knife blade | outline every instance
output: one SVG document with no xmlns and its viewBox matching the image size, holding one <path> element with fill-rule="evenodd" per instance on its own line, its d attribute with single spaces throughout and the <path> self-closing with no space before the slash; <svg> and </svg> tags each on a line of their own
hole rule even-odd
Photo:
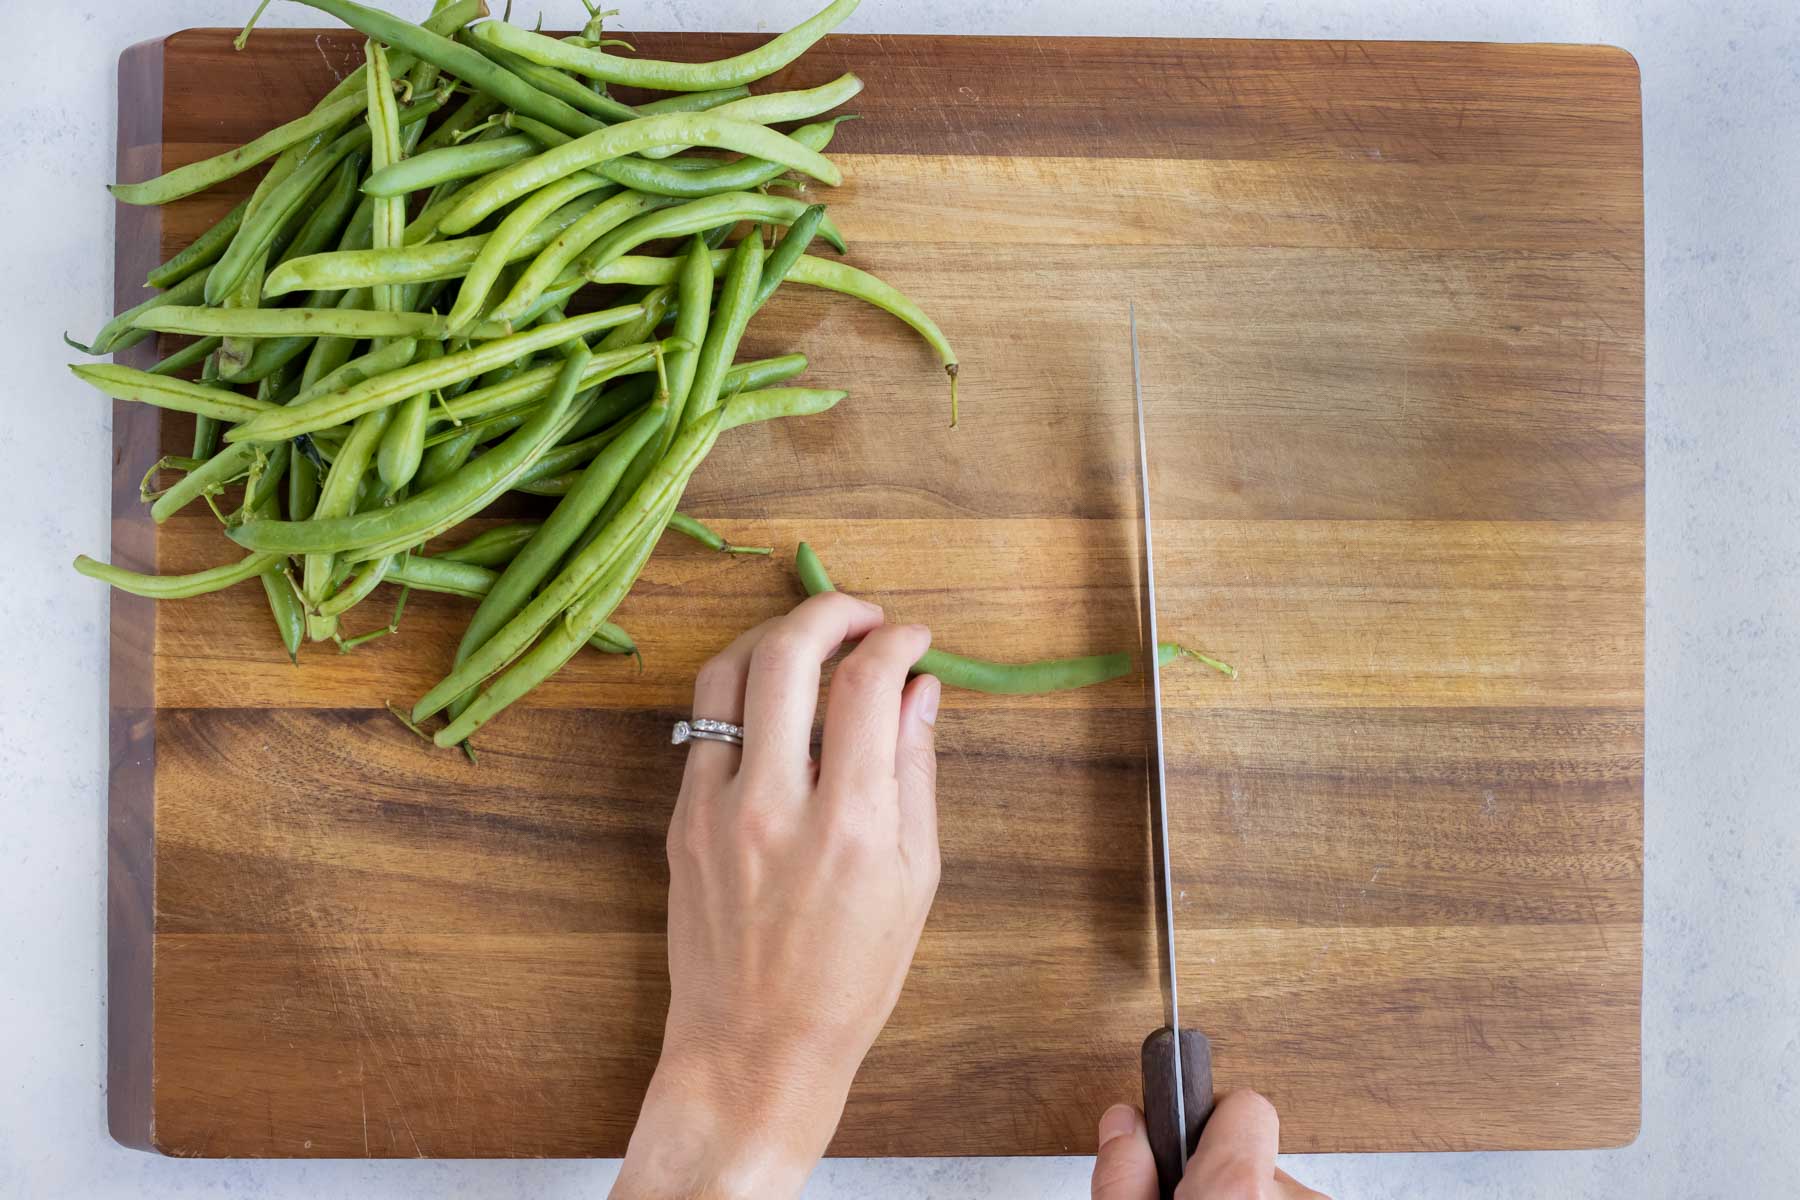
<svg viewBox="0 0 1800 1200">
<path fill-rule="evenodd" d="M 1181 1025 L 1176 949 L 1174 887 L 1170 853 L 1165 749 L 1147 435 L 1134 303 L 1129 310 L 1133 382 L 1138 444 L 1138 476 L 1140 495 L 1140 627 L 1144 648 L 1153 734 L 1148 782 L 1152 839 L 1158 973 L 1165 1025 L 1148 1035 L 1141 1049 L 1144 1113 L 1163 1198 L 1172 1197 L 1213 1105 L 1210 1043 L 1201 1031 Z"/>
</svg>

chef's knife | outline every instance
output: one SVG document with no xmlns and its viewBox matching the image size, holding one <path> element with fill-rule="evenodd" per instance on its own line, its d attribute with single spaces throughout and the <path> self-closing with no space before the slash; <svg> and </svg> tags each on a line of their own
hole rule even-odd
<svg viewBox="0 0 1800 1200">
<path fill-rule="evenodd" d="M 1141 620 L 1153 729 L 1153 759 L 1148 779 L 1153 849 L 1158 971 L 1166 1024 L 1148 1036 L 1142 1047 L 1143 1108 L 1163 1198 L 1171 1198 L 1213 1106 L 1210 1042 L 1201 1031 L 1183 1027 L 1180 1019 L 1165 769 L 1164 738 L 1146 428 L 1134 304 L 1129 314 L 1138 442 L 1138 468 L 1141 500 L 1140 585 Z"/>
</svg>

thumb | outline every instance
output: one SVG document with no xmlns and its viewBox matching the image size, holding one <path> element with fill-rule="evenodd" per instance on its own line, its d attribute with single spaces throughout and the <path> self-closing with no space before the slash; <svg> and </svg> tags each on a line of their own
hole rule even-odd
<svg viewBox="0 0 1800 1200">
<path fill-rule="evenodd" d="M 1091 1182 L 1091 1200 L 1158 1200 L 1158 1179 L 1143 1117 L 1137 1109 L 1120 1103 L 1108 1109 L 1100 1120 L 1098 1134 L 1099 1144 Z"/>
<path fill-rule="evenodd" d="M 939 873 L 939 847 L 935 790 L 936 784 L 935 724 L 941 690 L 940 682 L 931 675 L 920 675 L 909 682 L 903 694 L 895 764 L 900 813 L 900 841 L 908 862 L 925 875 L 928 894 L 934 892 Z"/>
</svg>

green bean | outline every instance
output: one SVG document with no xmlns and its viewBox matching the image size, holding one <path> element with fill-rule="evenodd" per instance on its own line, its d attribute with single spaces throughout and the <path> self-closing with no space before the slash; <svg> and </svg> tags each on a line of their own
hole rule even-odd
<svg viewBox="0 0 1800 1200">
<path fill-rule="evenodd" d="M 566 266 L 601 236 L 635 218 L 670 203 L 666 198 L 625 191 L 611 196 L 581 217 L 548 243 L 520 276 L 505 299 L 492 310 L 491 318 L 500 322 L 516 319 L 530 308 L 542 295 L 556 286 Z"/>
<path fill-rule="evenodd" d="M 779 287 L 819 230 L 824 219 L 825 209 L 823 205 L 812 205 L 791 223 L 787 233 L 768 256 L 753 306 L 760 309 Z"/>
<path fill-rule="evenodd" d="M 414 478 L 422 461 L 425 434 L 432 394 L 423 390 L 400 401 L 379 446 L 377 456 L 377 473 L 388 495 L 395 495 Z M 441 342 L 429 342 L 424 345 L 421 360 L 443 357 L 444 350 Z"/>
<path fill-rule="evenodd" d="M 365 414 L 357 420 L 325 476 L 312 519 L 317 520 L 342 517 L 354 511 L 361 486 L 391 415 L 391 409 L 383 408 Z M 303 562 L 303 596 L 313 605 L 323 600 L 333 572 L 333 555 L 307 554 Z M 316 641 L 334 636 L 337 628 L 336 618 L 308 617 L 309 635 Z"/>
<path fill-rule="evenodd" d="M 303 453 L 296 452 L 291 457 L 287 480 L 287 512 L 290 520 L 304 520 L 310 518 L 315 511 L 319 493 L 319 469 L 312 460 Z M 242 443 L 247 446 L 253 443 Z"/>
<path fill-rule="evenodd" d="M 504 381 L 470 391 L 445 403 L 435 415 L 457 422 L 473 421 L 535 402 L 548 395 L 561 370 L 560 365 L 552 364 L 525 370 Z M 580 385 L 584 389 L 633 367 L 642 370 L 651 369 L 658 344 L 652 343 L 621 348 L 594 355 Z M 665 353 L 673 353 L 680 345 L 669 339 L 660 344 Z"/>
<path fill-rule="evenodd" d="M 786 225 L 800 218 L 808 210 L 806 205 L 790 198 L 751 193 L 726 193 L 684 203 L 639 217 L 616 230 L 595 244 L 581 257 L 576 269 L 586 279 L 629 250 L 650 240 L 703 231 L 719 223 L 754 220 Z M 841 237 L 827 219 L 822 219 L 820 233 L 842 250 Z"/>
<path fill-rule="evenodd" d="M 360 356 L 350 359 L 309 383 L 303 380 L 299 393 L 289 402 L 294 405 L 309 403 L 320 397 L 355 386 L 411 364 L 421 348 L 421 343 L 415 339 L 402 337 L 390 340 Z"/>
<path fill-rule="evenodd" d="M 510 562 L 541 528 L 541 522 L 526 521 L 508 523 L 488 529 L 451 550 L 435 555 L 436 559 L 494 568 L 501 567 Z"/>
<path fill-rule="evenodd" d="M 109 190 L 119 201 L 134 205 L 159 205 L 197 193 L 244 172 L 291 147 L 343 125 L 359 115 L 365 101 L 361 95 L 349 95 L 321 105 L 304 116 L 288 122 L 231 151 L 177 168 L 142 184 L 109 184 Z"/>
<path fill-rule="evenodd" d="M 520 490 L 523 486 L 570 473 L 580 475 L 578 469 L 592 462 L 596 456 L 624 432 L 627 425 L 621 421 L 581 439 L 563 442 L 550 449 L 519 477 L 514 490 Z"/>
<path fill-rule="evenodd" d="M 443 217 L 439 227 L 452 234 L 466 231 L 500 208 L 567 175 L 655 145 L 680 144 L 714 146 L 781 163 L 833 186 L 841 182 L 841 172 L 821 155 L 765 127 L 705 113 L 678 113 L 647 117 L 598 130 L 501 171 L 467 190 L 455 208 Z"/>
<path fill-rule="evenodd" d="M 479 599 L 486 595 L 499 573 L 487 567 L 444 558 L 410 555 L 395 557 L 388 570 L 386 580 L 419 590 Z M 605 622 L 595 632 L 587 644 L 602 653 L 617 655 L 637 654 L 637 646 L 631 635 L 617 625 Z"/>
<path fill-rule="evenodd" d="M 768 556 L 773 553 L 773 547 L 755 547 L 734 545 L 729 543 L 720 535 L 693 517 L 677 512 L 669 519 L 668 528 L 691 538 L 713 550 L 736 555 Z"/>
<path fill-rule="evenodd" d="M 238 285 L 224 297 L 218 308 L 202 310 L 232 316 L 256 310 L 259 305 L 261 282 L 266 270 L 268 256 L 266 252 L 250 268 Z M 242 373 L 247 369 L 254 352 L 255 342 L 240 334 L 227 333 L 222 336 L 220 349 L 216 357 L 220 377 L 231 382 L 242 382 Z"/>
<path fill-rule="evenodd" d="M 440 149 L 460 144 L 464 137 L 488 122 L 504 109 L 496 98 L 478 92 L 468 96 L 461 105 L 420 141 L 410 157 L 420 157 Z"/>
<path fill-rule="evenodd" d="M 746 86 L 740 84 L 729 87 L 706 91 L 680 93 L 634 106 L 637 116 L 647 116 L 667 113 L 707 111 L 748 96 L 750 92 Z"/>
<path fill-rule="evenodd" d="M 364 194 L 380 197 L 404 196 L 446 182 L 482 175 L 533 156 L 539 152 L 538 142 L 521 134 L 434 149 L 373 171 L 362 185 Z"/>
<path fill-rule="evenodd" d="M 487 58 L 497 66 L 517 76 L 537 90 L 562 101 L 571 107 L 607 122 L 619 122 L 636 118 L 639 114 L 635 109 L 610 97 L 593 91 L 562 72 L 546 68 L 484 42 L 469 37 L 465 29 L 457 38 Z"/>
<path fill-rule="evenodd" d="M 465 741 L 487 721 L 558 670 L 600 629 L 636 580 L 656 544 L 659 528 L 641 535 L 624 562 L 589 595 L 507 671 L 489 684 L 465 709 L 434 735 L 434 743 L 445 748 Z"/>
<path fill-rule="evenodd" d="M 291 260 L 271 271 L 263 293 L 272 297 L 304 290 L 336 290 L 367 286 L 374 282 L 393 283 L 424 282 L 461 277 L 468 271 L 491 235 L 479 234 L 459 239 L 412 244 L 397 248 L 345 250 Z M 508 253 L 514 261 L 537 254 L 565 229 L 605 198 L 589 193 L 572 201 L 535 228 Z"/>
<path fill-rule="evenodd" d="M 254 458 L 246 479 L 244 500 L 240 509 L 227 523 L 238 524 L 253 518 L 252 514 L 266 511 L 269 516 L 277 515 L 276 502 L 283 488 L 292 452 L 291 443 L 284 442 L 267 449 L 265 453 Z"/>
<path fill-rule="evenodd" d="M 846 264 L 803 254 L 793 265 L 788 276 L 789 280 L 846 294 L 879 307 L 907 323 L 938 352 L 955 387 L 956 354 L 938 326 L 909 297 L 881 279 Z M 680 268 L 680 260 L 628 255 L 594 271 L 588 283 L 652 285 L 673 282 Z M 728 251 L 713 252 L 715 270 L 724 264 Z"/>
<path fill-rule="evenodd" d="M 427 28 L 347 0 L 296 0 L 331 15 L 370 38 L 434 64 L 463 83 L 500 100 L 506 106 L 530 115 L 577 136 L 595 128 L 597 122 L 559 99 L 549 96 L 485 58 L 482 54 Z"/>
<path fill-rule="evenodd" d="M 570 200 L 603 189 L 609 196 L 616 187 L 599 175 L 583 171 L 560 179 L 522 201 L 489 236 L 466 274 L 448 318 L 451 336 L 459 337 L 478 320 L 504 265 L 514 258 L 513 252 L 527 234 Z"/>
<path fill-rule="evenodd" d="M 247 473 L 256 456 L 257 447 L 247 443 L 240 446 L 227 446 L 198 467 L 186 473 L 157 498 L 151 508 L 151 517 L 159 525 L 193 501 L 203 496 L 220 494 L 229 483 Z"/>
<path fill-rule="evenodd" d="M 114 399 L 149 404 L 166 409 L 208 416 L 227 422 L 243 422 L 278 410 L 274 406 L 228 390 L 211 387 L 115 364 L 72 364 L 70 368 L 74 374 Z"/>
<path fill-rule="evenodd" d="M 386 50 L 378 41 L 370 40 L 365 45 L 365 56 L 368 69 L 368 129 L 370 136 L 370 168 L 377 172 L 400 162 L 403 157 L 398 111 L 395 103 Z M 371 246 L 379 249 L 402 245 L 406 221 L 405 196 L 376 196 L 371 207 Z M 395 284 L 378 284 L 371 287 L 372 306 L 377 310 L 394 311 L 402 307 Z"/>
<path fill-rule="evenodd" d="M 557 573 L 517 615 L 498 630 L 414 705 L 413 718 L 420 721 L 440 710 L 521 654 L 553 619 L 585 593 L 645 537 L 653 539 L 661 527 L 661 513 L 672 510 L 688 480 L 717 439 L 718 420 L 706 418 L 678 437 L 671 451 L 637 489 L 627 505 L 587 545 L 571 554 Z"/>
<path fill-rule="evenodd" d="M 136 344 L 150 336 L 151 331 L 135 326 L 138 319 L 160 307 L 191 304 L 203 299 L 205 284 L 205 275 L 194 275 L 177 283 L 174 287 L 147 300 L 120 314 L 103 326 L 88 345 L 82 345 L 63 334 L 66 344 L 86 354 L 100 356 L 115 353 Z"/>
<path fill-rule="evenodd" d="M 222 339 L 215 337 L 209 337 L 194 342 L 172 353 L 149 369 L 152 374 L 165 375 L 173 375 L 202 362 L 218 348 Z"/>
<path fill-rule="evenodd" d="M 314 154 L 270 192 L 262 204 L 254 203 L 229 247 L 206 275 L 205 296 L 208 305 L 221 302 L 271 247 L 283 224 L 297 211 L 317 184 L 348 155 L 365 151 L 370 146 L 371 132 L 367 125 L 346 132 Z M 443 93 L 400 110 L 399 118 L 404 124 L 423 120 L 442 103 Z"/>
<path fill-rule="evenodd" d="M 765 258 L 765 249 L 759 228 L 752 228 L 750 235 L 739 242 L 732 255 L 706 337 L 697 358 L 694 379 L 682 420 L 684 430 L 712 412 L 718 403 L 724 375 L 736 354 L 738 343 L 754 310 L 754 299 L 759 285 Z"/>
<path fill-rule="evenodd" d="M 471 620 L 457 648 L 456 663 L 463 662 L 520 613 L 619 484 L 625 470 L 642 446 L 649 443 L 663 423 L 668 408 L 653 406 L 635 418 L 625 430 L 593 460 L 523 549 L 514 557 Z"/>
<path fill-rule="evenodd" d="M 477 444 L 482 430 L 475 425 L 452 428 L 442 440 L 434 442 L 427 436 L 414 483 L 421 489 L 431 487 L 449 477 L 465 465 Z"/>
<path fill-rule="evenodd" d="M 358 184 L 365 161 L 361 154 L 352 154 L 341 163 L 337 171 L 320 189 L 315 202 L 309 202 L 304 221 L 295 236 L 282 251 L 279 262 L 309 256 L 325 250 L 339 241 L 360 204 Z"/>
<path fill-rule="evenodd" d="M 333 553 L 354 551 L 360 560 L 390 555 L 426 540 L 482 508 L 505 491 L 560 434 L 558 427 L 568 413 L 589 355 L 582 346 L 567 361 L 548 402 L 500 446 L 477 459 L 448 480 L 390 506 L 374 511 L 302 522 L 265 520 L 248 523 L 227 532 L 233 539 L 249 548 L 297 553 Z"/>
<path fill-rule="evenodd" d="M 723 406 L 726 412 L 720 423 L 720 432 L 749 424 L 780 418 L 816 414 L 829 410 L 849 394 L 840 390 L 770 387 L 736 393 Z"/>
<path fill-rule="evenodd" d="M 809 89 L 754 95 L 723 104 L 711 110 L 715 115 L 765 125 L 810 119 L 846 102 L 862 90 L 863 82 L 854 73 L 846 73 L 829 83 Z M 688 147 L 674 145 L 648 148 L 639 153 L 646 159 L 663 159 L 678 153 Z"/>
<path fill-rule="evenodd" d="M 352 582 L 318 604 L 318 616 L 329 619 L 340 617 L 368 597 L 386 577 L 393 556 L 364 562 Z"/>
<path fill-rule="evenodd" d="M 708 63 L 687 63 L 616 57 L 595 49 L 584 49 L 501 22 L 488 22 L 472 28 L 469 34 L 478 42 L 512 52 L 540 65 L 571 71 L 612 84 L 681 92 L 702 91 L 752 83 L 788 65 L 853 12 L 859 0 L 833 0 L 830 5 L 806 21 L 750 52 Z"/>
<path fill-rule="evenodd" d="M 308 389 L 350 360 L 357 341 L 350 337 L 319 336 L 312 339 L 312 347 L 305 362 L 302 378 L 302 390 Z M 342 291 L 337 303 L 337 309 L 361 311 L 368 305 L 371 292 L 366 288 Z"/>
<path fill-rule="evenodd" d="M 609 160 L 595 169 L 614 181 L 639 192 L 691 199 L 733 191 L 751 191 L 780 177 L 788 169 L 784 164 L 751 157 L 709 166 L 705 160 L 674 159 L 657 161 L 628 156 Z M 837 124 L 856 118 L 847 115 L 799 127 L 787 136 L 808 149 L 822 151 L 829 145 Z"/>
<path fill-rule="evenodd" d="M 280 638 L 291 662 L 297 665 L 299 651 L 305 635 L 306 617 L 304 607 L 285 570 L 285 564 L 278 563 L 260 574 L 270 611 Z"/>
<path fill-rule="evenodd" d="M 668 362 L 670 397 L 670 417 L 664 426 L 654 450 L 657 460 L 666 454 L 680 428 L 695 375 L 699 350 L 705 343 L 715 274 L 710 253 L 697 235 L 691 242 L 682 262 L 678 279 L 679 299 L 676 333 L 691 342 L 695 349 L 671 356 Z M 648 472 L 649 463 L 634 467 L 640 478 Z"/>
<path fill-rule="evenodd" d="M 194 306 L 171 306 L 150 312 L 139 318 L 144 328 L 162 332 L 192 335 L 217 335 L 262 338 L 305 336 L 362 339 L 384 337 L 444 339 L 449 336 L 448 319 L 437 314 L 350 308 L 323 308 L 229 309 Z M 505 335 L 508 327 L 489 321 L 468 332 L 477 339 L 490 339 Z"/>
<path fill-rule="evenodd" d="M 158 575 L 141 573 L 99 562 L 85 555 L 76 557 L 74 566 L 79 573 L 131 594 L 158 599 L 186 598 L 213 592 L 250 579 L 279 564 L 282 556 L 278 554 L 252 553 L 237 562 L 183 575 Z"/>
<path fill-rule="evenodd" d="M 1135 655 L 1125 652 L 1015 664 L 1006 664 L 971 658 L 931 648 L 911 668 L 911 673 L 935 675 L 943 685 L 986 693 L 1012 695 L 1035 694 L 1079 688 L 1116 679 L 1131 672 Z M 797 549 L 796 566 L 803 585 L 809 596 L 836 589 L 811 546 L 802 541 Z M 1236 678 L 1235 668 L 1173 642 L 1161 642 L 1157 647 L 1159 663 L 1165 665 L 1179 657 L 1193 658 L 1231 678 Z"/>
<path fill-rule="evenodd" d="M 146 287 L 162 289 L 170 287 L 214 263 L 240 227 L 249 203 L 247 196 L 188 246 L 149 273 L 145 282 Z"/>
</svg>

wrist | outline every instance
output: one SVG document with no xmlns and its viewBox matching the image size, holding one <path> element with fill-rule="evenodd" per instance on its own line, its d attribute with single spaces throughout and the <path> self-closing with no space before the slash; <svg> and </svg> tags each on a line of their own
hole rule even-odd
<svg viewBox="0 0 1800 1200">
<path fill-rule="evenodd" d="M 798 1195 L 834 1132 L 848 1086 L 813 1078 L 808 1071 L 771 1072 L 766 1062 L 735 1069 L 722 1065 L 722 1057 L 665 1051 L 648 1089 L 614 1193 L 615 1200 L 731 1200 Z"/>
</svg>

